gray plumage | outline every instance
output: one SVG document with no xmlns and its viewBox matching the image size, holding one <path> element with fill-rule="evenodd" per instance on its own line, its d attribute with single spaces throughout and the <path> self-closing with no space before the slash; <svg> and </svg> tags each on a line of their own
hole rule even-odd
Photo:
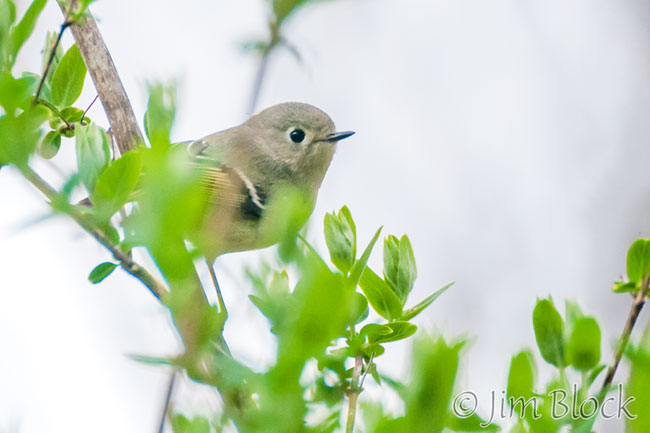
<svg viewBox="0 0 650 433">
<path fill-rule="evenodd" d="M 267 223 L 269 211 L 280 194 L 290 188 L 299 192 L 309 213 L 313 210 L 318 191 L 335 151 L 337 142 L 353 134 L 352 132 L 336 133 L 334 124 L 328 115 L 316 107 L 302 103 L 289 102 L 270 107 L 253 116 L 241 125 L 213 134 L 187 144 L 187 148 L 194 164 L 201 169 L 202 183 L 211 204 L 203 223 L 204 242 L 211 245 L 209 261 L 221 254 L 236 251 L 263 248 L 279 242 L 281 235 L 276 228 Z"/>
</svg>

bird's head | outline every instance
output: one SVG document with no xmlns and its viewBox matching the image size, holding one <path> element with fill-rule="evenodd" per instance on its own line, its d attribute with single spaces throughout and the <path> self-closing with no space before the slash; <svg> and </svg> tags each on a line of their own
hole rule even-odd
<svg viewBox="0 0 650 433">
<path fill-rule="evenodd" d="M 271 106 L 252 117 L 244 124 L 252 131 L 258 131 L 255 135 L 256 146 L 266 157 L 270 159 L 278 170 L 283 170 L 291 181 L 298 183 L 306 183 L 313 187 L 318 188 L 330 163 L 338 142 L 354 134 L 352 131 L 336 132 L 335 125 L 329 116 L 321 110 L 308 104 L 291 102 Z"/>
</svg>

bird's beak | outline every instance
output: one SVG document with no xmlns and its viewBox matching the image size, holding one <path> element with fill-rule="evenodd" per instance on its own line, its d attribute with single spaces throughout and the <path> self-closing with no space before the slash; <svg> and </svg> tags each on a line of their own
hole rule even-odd
<svg viewBox="0 0 650 433">
<path fill-rule="evenodd" d="M 340 132 L 337 132 L 329 134 L 325 139 L 325 141 L 332 142 L 337 142 L 344 139 L 349 137 L 355 134 L 355 132 L 353 131 L 344 131 Z"/>
</svg>

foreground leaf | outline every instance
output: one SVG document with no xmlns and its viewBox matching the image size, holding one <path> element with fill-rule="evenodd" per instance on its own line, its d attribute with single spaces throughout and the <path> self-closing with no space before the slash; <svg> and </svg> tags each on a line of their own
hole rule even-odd
<svg viewBox="0 0 650 433">
<path fill-rule="evenodd" d="M 108 165 L 110 158 L 110 150 L 108 138 L 103 129 L 92 124 L 87 126 L 78 125 L 76 129 L 76 140 L 77 166 L 81 181 L 89 193 L 93 194 L 98 177 Z"/>
<path fill-rule="evenodd" d="M 415 333 L 418 327 L 408 322 L 400 321 L 398 322 L 391 322 L 387 324 L 369 324 L 363 327 L 360 332 L 363 335 L 367 335 L 369 343 L 374 344 L 383 343 L 401 340 L 407 338 Z"/>
<path fill-rule="evenodd" d="M 437 291 L 432 294 L 419 303 L 412 307 L 408 309 L 404 310 L 402 315 L 401 320 L 407 321 L 415 317 L 419 314 L 425 309 L 443 293 L 450 287 L 454 284 L 454 282 L 450 282 Z"/>
<path fill-rule="evenodd" d="M 533 322 L 537 345 L 544 360 L 560 368 L 565 366 L 565 354 L 563 330 L 564 326 L 562 318 L 555 308 L 551 299 L 539 299 L 533 313 Z"/>
<path fill-rule="evenodd" d="M 360 282 L 360 286 L 368 301 L 375 311 L 381 316 L 389 320 L 394 320 L 400 317 L 402 313 L 402 306 L 400 301 L 394 291 L 389 287 L 387 283 L 383 280 L 369 268 L 366 268 L 362 275 Z"/>
<path fill-rule="evenodd" d="M 413 360 L 411 370 L 413 378 L 406 392 L 405 401 L 406 411 L 404 428 L 391 431 L 400 431 L 412 433 L 440 433 L 447 424 L 450 413 L 450 403 L 459 361 L 459 354 L 464 342 L 449 344 L 441 337 L 434 339 L 429 337 L 416 340 L 413 351 Z"/>
<path fill-rule="evenodd" d="M 640 283 L 642 280 L 650 275 L 650 239 L 639 239 L 633 243 L 629 249 L 627 259 L 627 271 L 630 281 L 636 283 Z"/>
<path fill-rule="evenodd" d="M 95 267 L 90 273 L 88 278 L 91 283 L 95 284 L 99 283 L 109 276 L 115 269 L 118 265 L 114 263 L 108 262 L 104 262 Z"/>
<path fill-rule="evenodd" d="M 588 371 L 595 367 L 600 360 L 601 352 L 601 332 L 597 321 L 592 317 L 584 317 L 576 320 L 567 348 L 567 353 L 568 361 L 572 366 L 581 371 Z"/>
<path fill-rule="evenodd" d="M 526 402 L 533 396 L 533 391 L 535 379 L 535 365 L 532 353 L 528 350 L 524 350 L 515 355 L 511 361 L 508 376 L 507 393 L 509 405 L 518 413 L 521 415 L 522 410 L 527 410 L 526 414 L 530 416 L 531 409 L 525 407 Z M 518 399 L 522 403 L 517 403 Z"/>
<path fill-rule="evenodd" d="M 127 203 L 129 197 L 136 187 L 142 167 L 142 162 L 140 153 L 136 151 L 131 151 L 116 160 L 105 170 L 101 174 L 98 179 L 94 190 L 90 195 L 90 199 L 95 207 L 98 214 L 105 218 L 109 218 Z"/>
<path fill-rule="evenodd" d="M 500 430 L 500 427 L 495 424 L 489 424 L 478 415 L 478 414 L 474 413 L 468 417 L 463 417 L 463 418 L 453 415 L 449 417 L 446 427 L 452 431 L 457 432 L 496 432 Z"/>
<path fill-rule="evenodd" d="M 13 28 L 10 36 L 11 42 L 11 55 L 13 60 L 22 46 L 27 39 L 32 33 L 36 23 L 36 21 L 43 9 L 46 3 L 46 0 L 34 0 L 19 23 Z"/>
<path fill-rule="evenodd" d="M 166 148 L 169 146 L 170 142 L 169 138 L 172 125 L 175 117 L 176 103 L 176 88 L 175 84 L 166 84 L 157 83 L 149 85 L 149 99 L 144 120 L 145 132 L 153 148 L 159 147 Z"/>
<path fill-rule="evenodd" d="M 51 95 L 55 105 L 63 107 L 70 106 L 78 99 L 81 94 L 87 70 L 76 43 L 67 51 L 59 63 L 54 73 L 51 84 Z"/>
<path fill-rule="evenodd" d="M 39 145 L 38 152 L 42 157 L 46 159 L 50 159 L 54 157 L 58 152 L 60 148 L 61 142 L 61 136 L 55 131 L 49 131 L 43 139 Z"/>
<path fill-rule="evenodd" d="M 329 252 L 331 261 L 343 274 L 347 274 L 355 261 L 356 249 L 356 236 L 354 223 L 348 210 L 345 206 L 338 214 L 334 213 L 326 213 L 324 220 L 324 229 L 325 239 Z"/>
<path fill-rule="evenodd" d="M 365 269 L 371 253 L 378 239 L 382 229 L 381 226 L 375 233 L 375 234 L 366 248 L 359 259 L 355 262 L 350 272 L 348 280 L 349 285 L 356 288 Z"/>
</svg>

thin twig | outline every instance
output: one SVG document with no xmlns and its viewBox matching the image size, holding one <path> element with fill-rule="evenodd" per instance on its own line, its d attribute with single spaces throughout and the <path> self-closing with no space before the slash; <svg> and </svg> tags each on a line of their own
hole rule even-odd
<svg viewBox="0 0 650 433">
<path fill-rule="evenodd" d="M 266 74 L 271 48 L 267 48 L 269 49 L 265 49 L 260 59 L 260 62 L 256 73 L 250 98 L 247 110 L 247 114 L 250 115 L 254 114 L 256 109 L 261 91 L 262 85 Z"/>
<path fill-rule="evenodd" d="M 142 282 L 159 301 L 168 293 L 168 289 L 145 269 L 138 264 L 126 253 L 113 243 L 104 232 L 93 225 L 77 208 L 67 202 L 67 198 L 56 191 L 35 172 L 28 165 L 20 168 L 23 175 L 27 180 L 47 197 L 52 203 L 65 208 L 63 210 L 71 217 L 87 232 L 111 252 L 113 256 L 120 264 L 124 270 Z"/>
<path fill-rule="evenodd" d="M 159 427 L 157 431 L 159 433 L 163 433 L 164 431 L 165 423 L 166 419 L 173 393 L 176 378 L 177 374 L 176 370 L 173 370 L 170 379 L 168 383 L 166 395 L 163 405 L 163 409 L 161 414 Z"/>
<path fill-rule="evenodd" d="M 368 362 L 365 370 L 360 382 L 359 387 L 361 391 L 363 389 L 363 385 L 365 381 L 367 375 L 372 365 L 372 364 L 375 354 L 373 351 Z"/>
<path fill-rule="evenodd" d="M 99 98 L 99 94 L 98 93 L 89 105 L 85 110 L 82 115 L 81 119 L 81 123 L 85 125 L 84 120 L 85 117 L 87 113 L 97 100 Z"/>
<path fill-rule="evenodd" d="M 56 107 L 47 101 L 41 98 L 35 97 L 34 101 L 35 101 L 36 104 L 40 104 L 44 106 L 54 113 L 55 114 L 65 123 L 68 129 L 72 129 L 73 128 L 71 124 L 70 124 Z"/>
<path fill-rule="evenodd" d="M 70 4 L 70 8 L 64 11 L 64 21 L 61 26 L 58 36 L 51 50 L 49 58 L 42 76 L 40 80 L 39 84 L 34 101 L 39 103 L 39 96 L 41 92 L 46 78 L 49 72 L 51 66 L 55 57 L 57 48 L 60 43 L 63 33 L 72 23 L 69 20 L 69 15 L 72 4 Z"/>
<path fill-rule="evenodd" d="M 630 310 L 622 333 L 619 339 L 615 353 L 609 367 L 598 397 L 599 401 L 602 401 L 612 384 L 616 371 L 630 339 L 631 334 L 636 322 L 645 302 L 650 283 L 650 277 L 645 277 L 642 281 L 641 287 L 635 298 Z"/>
<path fill-rule="evenodd" d="M 353 433 L 357 408 L 357 402 L 361 389 L 359 385 L 359 378 L 360 378 L 363 366 L 363 356 L 358 354 L 355 358 L 355 364 L 353 369 L 353 373 L 351 381 L 350 388 L 347 393 L 348 397 L 348 408 L 346 426 L 346 433 Z"/>
<path fill-rule="evenodd" d="M 253 84 L 251 95 L 248 106 L 248 110 L 246 114 L 251 115 L 255 112 L 264 80 L 266 75 L 269 58 L 271 54 L 280 42 L 280 31 L 279 24 L 273 20 L 269 22 L 269 33 L 270 31 L 269 41 L 266 45 L 261 54 L 260 61 Z"/>
</svg>

